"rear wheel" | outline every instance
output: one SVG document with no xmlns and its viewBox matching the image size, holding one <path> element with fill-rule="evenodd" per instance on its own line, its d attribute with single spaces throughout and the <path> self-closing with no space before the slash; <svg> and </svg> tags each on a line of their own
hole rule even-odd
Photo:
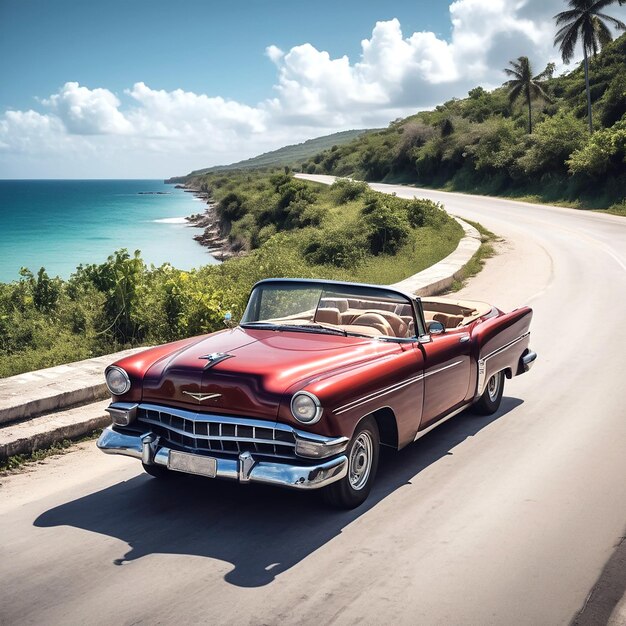
<svg viewBox="0 0 626 626">
<path fill-rule="evenodd" d="M 488 381 L 483 393 L 477 402 L 473 405 L 472 410 L 477 413 L 484 415 L 489 415 L 495 413 L 498 409 L 500 405 L 503 393 L 504 383 L 504 371 L 501 371 L 491 377 Z"/>
<path fill-rule="evenodd" d="M 373 418 L 369 417 L 360 422 L 346 451 L 348 459 L 348 471 L 345 477 L 338 481 L 331 484 L 322 491 L 327 503 L 337 508 L 350 509 L 356 508 L 366 500 L 370 492 L 377 470 L 379 455 L 379 434 L 376 422 Z"/>
</svg>

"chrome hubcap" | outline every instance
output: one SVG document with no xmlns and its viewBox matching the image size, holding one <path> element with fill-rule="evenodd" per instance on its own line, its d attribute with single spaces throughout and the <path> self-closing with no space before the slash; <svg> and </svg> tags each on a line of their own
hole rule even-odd
<svg viewBox="0 0 626 626">
<path fill-rule="evenodd" d="M 488 395 L 491 401 L 495 401 L 498 394 L 499 388 L 500 374 L 498 373 L 490 378 L 488 382 L 487 389 Z"/>
<path fill-rule="evenodd" d="M 349 461 L 349 482 L 353 489 L 358 490 L 362 489 L 367 482 L 371 469 L 372 461 L 373 443 L 370 435 L 366 430 L 358 435 L 351 449 Z"/>
</svg>

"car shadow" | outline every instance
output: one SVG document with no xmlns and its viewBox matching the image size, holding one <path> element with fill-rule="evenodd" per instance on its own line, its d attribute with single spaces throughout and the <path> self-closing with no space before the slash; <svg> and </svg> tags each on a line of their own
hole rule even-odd
<svg viewBox="0 0 626 626">
<path fill-rule="evenodd" d="M 464 412 L 398 453 L 389 452 L 382 456 L 375 485 L 366 503 L 352 511 L 338 511 L 327 508 L 318 495 L 256 485 L 239 485 L 230 481 L 213 481 L 192 476 L 177 475 L 170 480 L 161 481 L 142 475 L 46 511 L 34 521 L 36 527 L 70 526 L 117 538 L 127 543 L 130 549 L 113 562 L 120 565 L 154 553 L 204 556 L 232 563 L 233 569 L 224 576 L 226 581 L 239 587 L 257 587 L 269 584 L 278 574 L 287 570 L 341 533 L 343 528 L 375 506 L 391 493 L 413 480 L 423 469 L 451 454 L 452 449 L 519 406 L 522 400 L 505 396 L 498 412 L 490 416 L 477 416 Z"/>
</svg>

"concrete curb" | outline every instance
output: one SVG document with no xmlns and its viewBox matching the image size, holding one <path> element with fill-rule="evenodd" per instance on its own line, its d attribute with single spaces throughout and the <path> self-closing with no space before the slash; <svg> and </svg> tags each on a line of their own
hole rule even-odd
<svg viewBox="0 0 626 626">
<path fill-rule="evenodd" d="M 481 236 L 477 229 L 468 223 L 456 217 L 452 216 L 461 226 L 464 230 L 464 235 L 461 239 L 455 251 L 434 265 L 390 286 L 419 296 L 426 296 L 438 294 L 450 287 L 454 280 L 458 279 L 469 262 L 481 245 Z M 331 185 L 338 177 L 301 174 L 295 174 L 295 178 Z"/>
<path fill-rule="evenodd" d="M 28 454 L 40 449 L 44 449 L 65 439 L 75 439 L 88 434 L 97 429 L 102 428 L 110 423 L 110 416 L 104 411 L 110 402 L 109 399 L 60 412 L 42 416 L 8 425 L 0 429 L 0 460 L 19 454 Z"/>
<path fill-rule="evenodd" d="M 481 246 L 481 236 L 478 230 L 466 222 L 454 216 L 454 218 L 464 229 L 465 234 L 461 239 L 455 251 L 436 264 L 408 278 L 394 284 L 390 286 L 421 296 L 426 296 L 438 294 L 450 287 L 452 283 L 462 275 L 464 269 Z"/>
<path fill-rule="evenodd" d="M 0 379 L 0 425 L 2 424 L 35 417 L 39 415 L 102 399 L 109 395 L 102 375 L 106 366 L 119 359 L 136 353 L 146 348 L 136 348 L 112 354 Z"/>
</svg>

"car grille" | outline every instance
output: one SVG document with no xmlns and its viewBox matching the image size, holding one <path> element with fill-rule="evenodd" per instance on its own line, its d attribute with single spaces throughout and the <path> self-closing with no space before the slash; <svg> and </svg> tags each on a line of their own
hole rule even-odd
<svg viewBox="0 0 626 626">
<path fill-rule="evenodd" d="M 137 410 L 137 419 L 168 444 L 196 453 L 219 453 L 234 455 L 246 451 L 272 457 L 295 458 L 295 435 L 289 427 L 266 421 L 198 413 L 152 405 L 140 405 Z"/>
</svg>

